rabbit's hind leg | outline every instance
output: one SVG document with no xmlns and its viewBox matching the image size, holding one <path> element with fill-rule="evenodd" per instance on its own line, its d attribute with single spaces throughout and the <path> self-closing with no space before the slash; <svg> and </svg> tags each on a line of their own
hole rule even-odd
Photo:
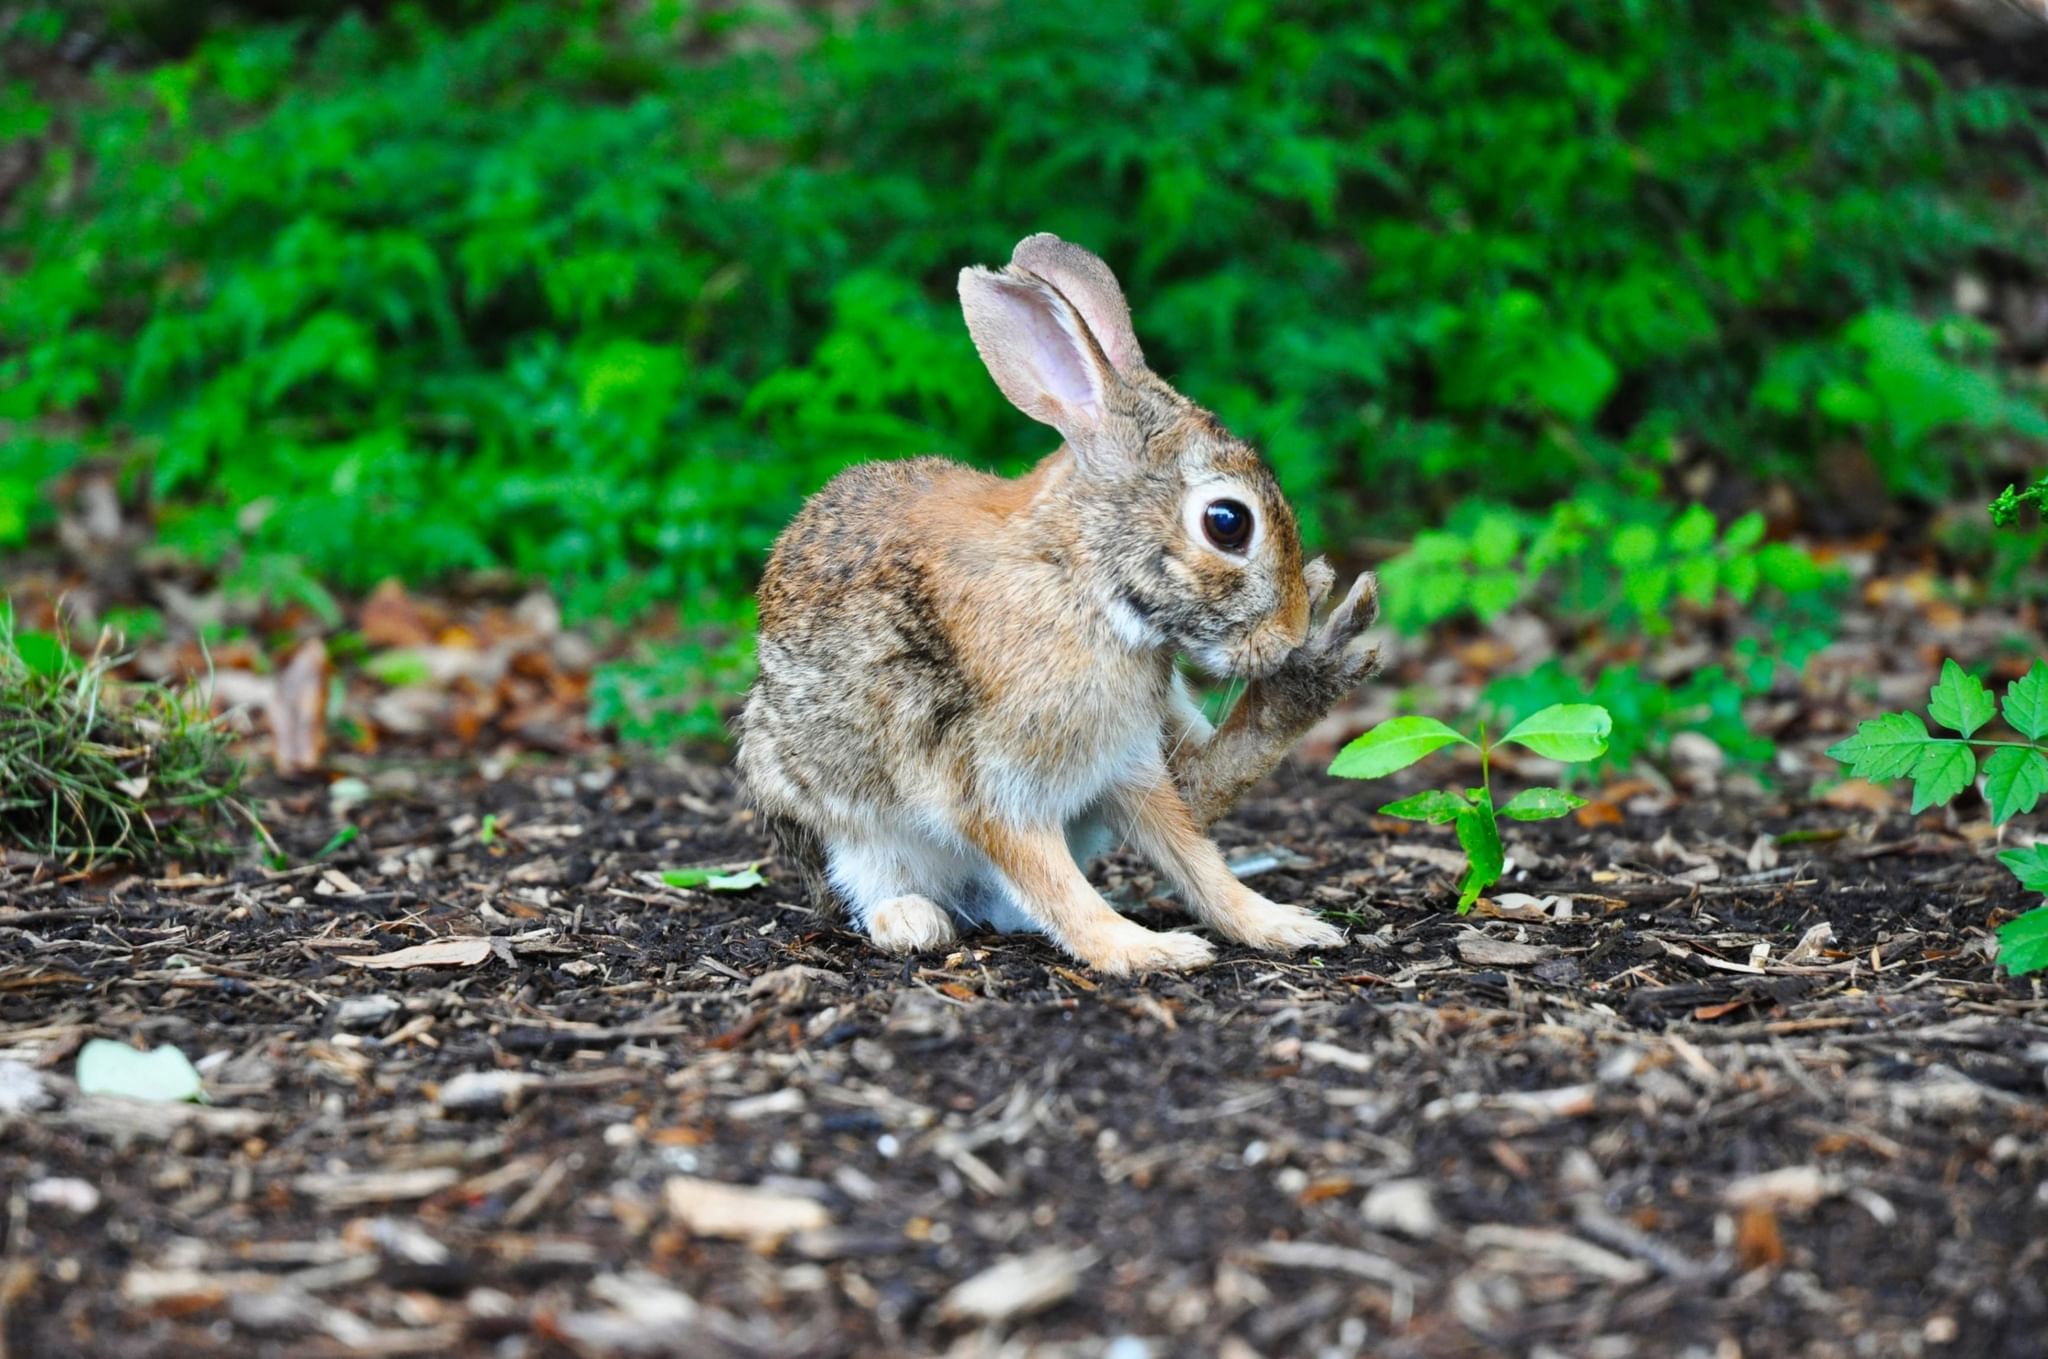
<svg viewBox="0 0 2048 1359">
<path fill-rule="evenodd" d="M 952 943 L 959 936 L 955 920 L 934 896 L 956 892 L 963 868 L 957 859 L 932 846 L 907 840 L 871 840 L 862 842 L 840 841 L 828 846 L 828 874 L 839 895 L 845 900 L 853 924 L 887 953 L 908 954 L 932 951 Z"/>
</svg>

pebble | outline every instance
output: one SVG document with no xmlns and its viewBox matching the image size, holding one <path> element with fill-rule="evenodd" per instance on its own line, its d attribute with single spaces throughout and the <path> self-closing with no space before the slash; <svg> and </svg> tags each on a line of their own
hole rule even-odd
<svg viewBox="0 0 2048 1359">
<path fill-rule="evenodd" d="M 1372 1227 L 1421 1240 L 1435 1236 L 1441 1228 L 1441 1219 L 1434 1205 L 1432 1190 L 1426 1181 L 1414 1177 L 1384 1181 L 1372 1187 L 1364 1199 L 1362 1210 L 1365 1221 Z"/>
<path fill-rule="evenodd" d="M 66 1177 L 54 1177 L 35 1181 L 27 1187 L 26 1196 L 31 1204 L 55 1208 L 74 1217 L 83 1217 L 95 1211 L 101 1201 L 100 1191 L 92 1184 L 82 1179 Z"/>
<path fill-rule="evenodd" d="M 539 1082 L 537 1078 L 522 1072 L 498 1071 L 463 1072 L 440 1086 L 439 1103 L 444 1112 L 479 1113 L 505 1112 L 515 1108 L 528 1089 Z"/>
</svg>

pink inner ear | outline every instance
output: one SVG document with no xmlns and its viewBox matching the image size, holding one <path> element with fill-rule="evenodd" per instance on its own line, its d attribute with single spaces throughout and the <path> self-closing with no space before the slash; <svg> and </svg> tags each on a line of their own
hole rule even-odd
<svg viewBox="0 0 2048 1359">
<path fill-rule="evenodd" d="M 1033 346 L 1031 361 L 1047 393 L 1075 411 L 1091 411 L 1099 405 L 1100 393 L 1082 339 L 1063 322 L 1059 303 L 1037 288 L 1005 288 L 1005 292 L 1024 317 Z M 1077 318 L 1071 323 L 1078 328 Z"/>
</svg>

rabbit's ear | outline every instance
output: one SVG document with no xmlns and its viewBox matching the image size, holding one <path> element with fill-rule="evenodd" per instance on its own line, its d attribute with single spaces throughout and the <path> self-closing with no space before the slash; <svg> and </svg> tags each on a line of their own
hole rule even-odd
<svg viewBox="0 0 2048 1359">
<path fill-rule="evenodd" d="M 960 272 L 959 291 L 969 332 L 990 374 L 1008 399 L 1026 414 L 1058 430 L 1087 462 L 1087 450 L 1102 423 L 1111 390 L 1121 381 L 1078 312 L 1053 284 L 1013 268 L 999 272 L 972 266 Z"/>
<path fill-rule="evenodd" d="M 1145 368 L 1145 360 L 1132 326 L 1128 305 L 1115 276 L 1106 263 L 1092 252 L 1049 233 L 1037 233 L 1019 242 L 1012 254 L 1012 264 L 1051 282 L 1076 308 L 1118 372 L 1127 376 Z"/>
</svg>

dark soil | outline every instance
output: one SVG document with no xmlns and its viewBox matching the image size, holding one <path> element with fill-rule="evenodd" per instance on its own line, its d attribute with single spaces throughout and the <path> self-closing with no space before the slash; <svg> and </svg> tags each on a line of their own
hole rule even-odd
<svg viewBox="0 0 2048 1359">
<path fill-rule="evenodd" d="M 1100 982 L 1035 940 L 975 938 L 952 956 L 894 961 L 795 904 L 787 874 L 743 895 L 674 890 L 644 876 L 668 867 L 755 860 L 766 848 L 715 769 L 517 768 L 506 777 L 375 775 L 359 838 L 311 868 L 175 880 L 65 883 L 24 862 L 0 871 L 0 1068 L 1 1338 L 16 1359 L 176 1355 L 1135 1355 L 2038 1356 L 2048 1353 L 2048 998 L 1986 962 L 1987 926 L 2025 903 L 2008 875 L 1941 819 L 1695 801 L 1589 831 L 1568 820 L 1520 830 L 1521 892 L 1570 896 L 1571 918 L 1455 917 L 1442 868 L 1403 851 L 1450 842 L 1371 817 L 1361 789 L 1289 775 L 1220 828 L 1230 849 L 1291 852 L 1260 888 L 1340 914 L 1355 930 L 1345 951 L 1309 961 L 1231 951 L 1203 974 Z M 203 1066 L 214 1104 L 141 1107 L 76 1092 L 72 1057 L 92 1036 L 179 1046 Z M 295 863 L 315 853 L 337 826 L 324 789 L 291 794 L 272 820 Z M 489 935 L 490 950 L 459 965 L 379 971 L 348 962 L 451 935 Z M 699 1179 L 757 1187 L 760 1197 L 726 1214 Z M 983 1269 L 1020 1256 L 1019 1278 L 947 1295 Z M 1114 864 L 1112 890 L 1141 901 L 1150 880 Z"/>
</svg>

